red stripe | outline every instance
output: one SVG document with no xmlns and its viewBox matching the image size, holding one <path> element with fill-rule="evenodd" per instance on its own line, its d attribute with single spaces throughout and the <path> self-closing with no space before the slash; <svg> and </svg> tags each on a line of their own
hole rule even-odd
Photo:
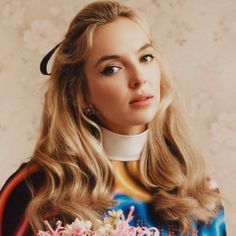
<svg viewBox="0 0 236 236">
<path fill-rule="evenodd" d="M 15 236 L 20 236 L 25 235 L 27 231 L 29 228 L 29 222 L 27 218 L 25 217 L 20 225 L 19 225 L 15 234 Z"/>
<path fill-rule="evenodd" d="M 13 176 L 4 188 L 0 195 L 0 236 L 2 236 L 2 228 L 4 212 L 6 205 L 8 199 L 10 195 L 17 185 L 27 178 L 26 177 L 38 171 L 39 169 L 39 167 L 35 164 L 30 164 L 17 172 L 16 175 Z M 25 219 L 20 227 L 21 230 L 25 229 L 26 219 Z M 19 231 L 22 233 L 20 234 L 17 235 L 22 235 L 23 231 Z"/>
</svg>

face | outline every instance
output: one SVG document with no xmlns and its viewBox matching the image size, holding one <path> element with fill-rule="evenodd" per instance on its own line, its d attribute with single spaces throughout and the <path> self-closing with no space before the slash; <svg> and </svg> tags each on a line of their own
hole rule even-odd
<svg viewBox="0 0 236 236">
<path fill-rule="evenodd" d="M 96 107 L 98 117 L 104 127 L 114 132 L 121 134 L 137 134 L 143 131 L 147 128 L 147 124 L 153 119 L 158 109 L 160 100 L 160 68 L 157 60 L 155 56 L 155 51 L 151 44 L 148 36 L 144 30 L 135 22 L 126 18 L 119 18 L 118 20 L 101 26 L 96 29 L 93 36 L 93 45 L 89 55 L 85 63 L 85 73 L 87 80 L 89 92 L 85 100 L 88 104 L 92 103 Z"/>
</svg>

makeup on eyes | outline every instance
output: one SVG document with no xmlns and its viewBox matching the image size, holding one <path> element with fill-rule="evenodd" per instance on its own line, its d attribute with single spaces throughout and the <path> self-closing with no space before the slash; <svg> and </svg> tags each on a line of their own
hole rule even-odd
<svg viewBox="0 0 236 236">
<path fill-rule="evenodd" d="M 113 62 L 110 63 L 104 67 L 102 71 L 100 73 L 104 75 L 109 76 L 114 74 L 121 69 L 122 69 L 122 66 L 115 64 L 115 62 L 111 63 Z M 142 58 L 147 58 L 147 57 L 151 58 L 150 60 L 142 62 L 144 63 L 148 63 L 152 61 L 155 57 L 154 53 L 146 53 L 142 56 L 141 56 L 140 60 L 144 59 Z M 117 68 L 116 72 L 112 73 L 109 73 L 109 69 L 110 71 L 114 68 Z"/>
<path fill-rule="evenodd" d="M 107 60 L 118 59 L 118 61 L 121 57 L 121 56 L 113 54 L 109 55 L 106 55 L 99 58 L 95 64 L 95 68 L 98 67 L 99 64 Z M 154 51 L 154 49 L 151 42 L 148 42 L 146 43 L 137 50 L 133 52 L 137 54 L 138 54 L 142 51 L 149 49 L 152 49 L 150 50 Z"/>
<path fill-rule="evenodd" d="M 110 70 L 114 68 L 116 68 L 123 69 L 119 66 L 113 65 L 109 65 L 107 66 L 102 70 L 101 74 L 106 75 L 111 75 L 115 73 L 111 73 L 111 74 L 107 72 Z"/>
</svg>

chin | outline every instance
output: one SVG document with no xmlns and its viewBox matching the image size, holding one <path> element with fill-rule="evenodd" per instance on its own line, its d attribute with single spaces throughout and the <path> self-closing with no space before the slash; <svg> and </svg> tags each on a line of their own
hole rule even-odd
<svg viewBox="0 0 236 236">
<path fill-rule="evenodd" d="M 133 125 L 143 125 L 147 124 L 151 122 L 155 116 L 156 113 L 152 114 L 146 114 L 145 116 L 133 117 L 131 118 L 133 118 L 131 122 Z"/>
</svg>

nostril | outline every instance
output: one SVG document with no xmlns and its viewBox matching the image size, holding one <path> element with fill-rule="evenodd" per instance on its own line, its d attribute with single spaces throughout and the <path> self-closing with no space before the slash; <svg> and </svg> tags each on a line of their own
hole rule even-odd
<svg viewBox="0 0 236 236">
<path fill-rule="evenodd" d="M 142 79 L 137 79 L 139 80 L 135 80 L 131 82 L 131 86 L 134 87 L 136 87 L 146 83 L 146 81 Z"/>
</svg>

